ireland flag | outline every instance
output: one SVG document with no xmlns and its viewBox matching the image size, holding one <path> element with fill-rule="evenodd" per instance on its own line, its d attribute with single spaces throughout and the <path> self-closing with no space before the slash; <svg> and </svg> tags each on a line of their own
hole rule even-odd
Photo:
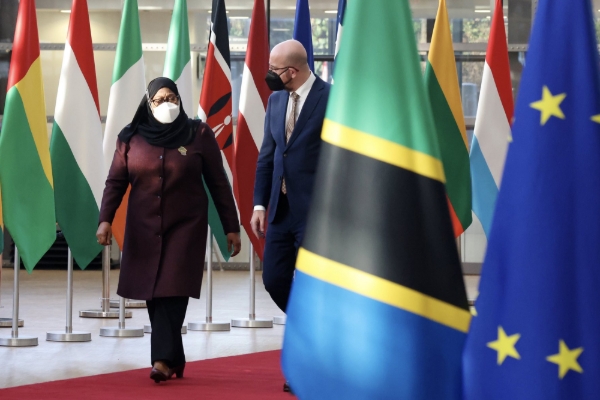
<svg viewBox="0 0 600 400">
<path fill-rule="evenodd" d="M 194 115 L 193 109 L 192 90 L 192 79 L 190 47 L 187 8 L 187 4 L 186 0 L 175 0 L 168 40 L 164 70 L 163 75 L 173 80 L 177 85 L 182 103 L 184 109 L 189 116 Z"/>
<path fill-rule="evenodd" d="M 86 0 L 74 0 L 73 3 L 59 84 L 50 150 L 55 186 L 56 217 L 76 261 L 81 268 L 85 268 L 102 249 L 96 240 L 95 234 L 98 224 L 99 209 L 104 185 L 104 160 L 102 154 L 102 132 L 99 114 L 98 95 L 88 11 Z"/>
<path fill-rule="evenodd" d="M 145 92 L 145 75 L 137 0 L 125 0 L 124 4 L 113 72 L 113 78 L 110 93 L 103 145 L 104 158 L 107 175 L 115 152 L 117 137 L 121 130 L 130 123 Z M 113 221 L 112 232 L 120 248 L 123 248 L 126 214 L 129 194 L 129 190 L 124 197 Z"/>
</svg>

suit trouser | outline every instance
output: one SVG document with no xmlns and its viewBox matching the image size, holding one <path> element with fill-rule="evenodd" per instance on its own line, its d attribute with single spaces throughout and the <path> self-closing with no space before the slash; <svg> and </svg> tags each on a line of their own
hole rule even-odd
<svg viewBox="0 0 600 400">
<path fill-rule="evenodd" d="M 185 357 L 182 340 L 181 329 L 185 318 L 189 297 L 161 297 L 146 301 L 152 329 L 151 338 L 151 361 L 152 365 L 157 361 L 164 361 L 170 369 L 185 364 Z"/>
<path fill-rule="evenodd" d="M 287 196 L 281 193 L 278 201 L 278 205 L 273 222 L 268 225 L 266 239 L 265 250 L 263 264 L 263 282 L 267 291 L 273 300 L 281 310 L 285 312 L 289 297 L 294 276 L 295 266 L 298 250 L 301 244 L 303 238 L 306 222 L 295 217 L 290 210 Z"/>
</svg>

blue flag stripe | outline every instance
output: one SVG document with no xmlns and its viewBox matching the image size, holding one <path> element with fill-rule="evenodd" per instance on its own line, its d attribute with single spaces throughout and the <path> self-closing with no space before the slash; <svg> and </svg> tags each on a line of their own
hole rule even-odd
<svg viewBox="0 0 600 400">
<path fill-rule="evenodd" d="M 314 57 L 312 39 L 312 33 L 310 17 L 309 4 L 308 0 L 297 0 L 293 35 L 293 39 L 297 40 L 303 44 L 307 52 L 309 68 L 314 72 Z"/>
<path fill-rule="evenodd" d="M 485 234 L 489 238 L 498 190 L 491 172 L 479 145 L 478 139 L 474 135 L 470 155 L 472 189 L 473 197 L 472 199 L 474 212 L 482 224 Z"/>
</svg>

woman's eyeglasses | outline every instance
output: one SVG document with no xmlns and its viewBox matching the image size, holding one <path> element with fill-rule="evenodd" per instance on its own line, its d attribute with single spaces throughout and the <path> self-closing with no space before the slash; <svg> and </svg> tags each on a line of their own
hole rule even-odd
<svg viewBox="0 0 600 400">
<path fill-rule="evenodd" d="M 164 102 L 168 102 L 176 104 L 178 104 L 179 96 L 174 95 L 170 95 L 165 97 L 159 98 L 155 98 L 150 100 L 152 104 L 156 107 L 164 103 Z"/>
</svg>

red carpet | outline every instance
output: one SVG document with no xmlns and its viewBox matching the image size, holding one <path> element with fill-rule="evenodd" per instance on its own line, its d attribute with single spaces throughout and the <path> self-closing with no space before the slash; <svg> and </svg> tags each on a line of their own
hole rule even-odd
<svg viewBox="0 0 600 400">
<path fill-rule="evenodd" d="M 268 400 L 272 399 L 291 400 L 296 398 L 282 391 L 284 379 L 280 369 L 280 351 L 270 351 L 245 355 L 212 359 L 186 363 L 184 379 L 174 379 L 158 384 L 149 379 L 150 367 L 142 369 L 22 386 L 0 390 L 0 399 L 5 400 L 53 399 L 62 400 L 78 399 L 93 400 L 99 399 L 122 400 L 142 399 L 146 400 L 159 399 L 208 399 L 231 400 Z"/>
</svg>

